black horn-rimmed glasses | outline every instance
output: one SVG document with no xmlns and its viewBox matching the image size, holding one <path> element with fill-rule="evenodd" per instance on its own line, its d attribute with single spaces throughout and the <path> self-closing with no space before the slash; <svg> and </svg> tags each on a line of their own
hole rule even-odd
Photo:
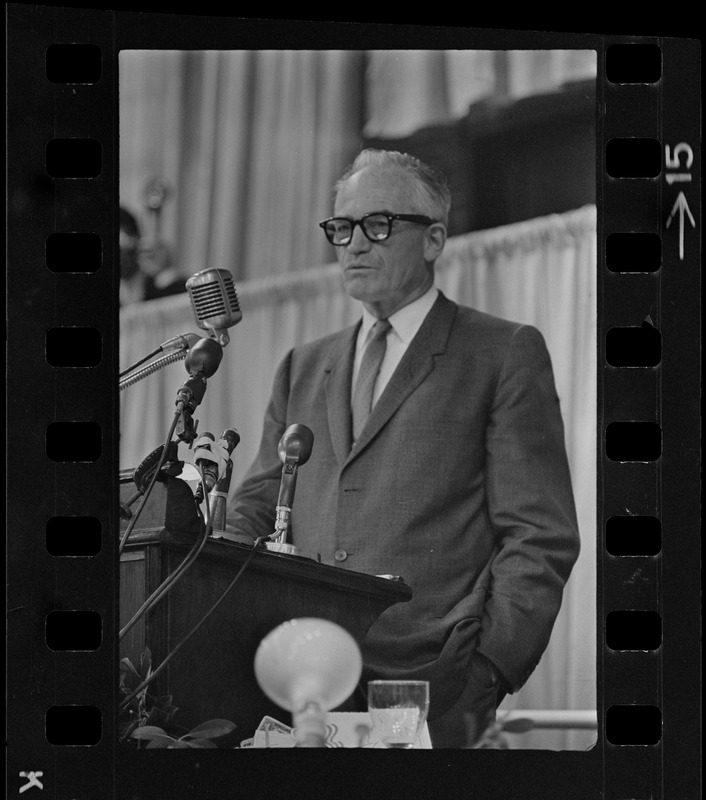
<svg viewBox="0 0 706 800">
<path fill-rule="evenodd" d="M 435 223 L 436 221 L 424 215 L 404 214 L 391 214 L 380 212 L 372 212 L 356 220 L 345 217 L 334 217 L 328 218 L 318 223 L 323 230 L 328 241 L 335 246 L 344 246 L 350 243 L 355 226 L 359 225 L 367 239 L 376 243 L 386 240 L 391 234 L 393 222 L 397 220 L 411 222 L 427 226 Z"/>
</svg>

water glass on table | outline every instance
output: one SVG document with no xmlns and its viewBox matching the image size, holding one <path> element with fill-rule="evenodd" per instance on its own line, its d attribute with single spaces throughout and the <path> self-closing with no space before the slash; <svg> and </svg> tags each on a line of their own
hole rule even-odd
<svg viewBox="0 0 706 800">
<path fill-rule="evenodd" d="M 375 735 L 386 748 L 412 749 L 424 726 L 427 716 L 429 704 L 429 681 L 397 680 L 376 680 L 368 682 L 368 708 Z"/>
</svg>

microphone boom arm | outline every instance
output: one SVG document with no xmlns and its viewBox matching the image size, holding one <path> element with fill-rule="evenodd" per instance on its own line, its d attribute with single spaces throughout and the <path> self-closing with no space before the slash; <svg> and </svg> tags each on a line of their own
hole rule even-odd
<svg viewBox="0 0 706 800">
<path fill-rule="evenodd" d="M 166 354 L 119 381 L 119 390 L 121 391 L 136 383 L 154 373 L 163 367 L 182 359 L 186 357 L 188 351 L 184 350 Z"/>
</svg>

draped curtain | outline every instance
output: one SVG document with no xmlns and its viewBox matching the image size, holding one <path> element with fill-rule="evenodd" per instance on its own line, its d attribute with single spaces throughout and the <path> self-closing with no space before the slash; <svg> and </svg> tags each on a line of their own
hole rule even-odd
<svg viewBox="0 0 706 800">
<path fill-rule="evenodd" d="M 596 292 L 595 207 L 589 206 L 575 211 L 451 238 L 437 266 L 437 284 L 450 299 L 517 321 L 535 325 L 544 334 L 552 359 L 566 430 L 566 442 L 575 491 L 583 550 L 566 589 L 565 601 L 546 654 L 525 688 L 502 703 L 507 708 L 595 709 L 596 659 L 595 655 L 596 541 Z M 293 273 L 250 280 L 237 285 L 243 321 L 229 332 L 231 338 L 218 371 L 209 380 L 205 398 L 196 411 L 200 432 L 209 430 L 217 436 L 225 427 L 237 427 L 242 439 L 234 458 L 233 489 L 255 455 L 276 365 L 289 348 L 342 328 L 360 317 L 359 305 L 344 294 L 337 265 L 325 264 Z M 121 468 L 133 467 L 165 439 L 174 413 L 175 394 L 187 376 L 182 362 L 178 361 L 121 392 Z M 183 295 L 128 306 L 121 311 L 121 370 L 136 362 L 162 342 L 179 333 L 197 331 L 187 296 Z M 522 747 L 587 748 L 596 737 L 591 733 L 536 732 L 522 735 Z M 189 463 L 192 453 L 181 444 L 179 456 Z"/>
<path fill-rule="evenodd" d="M 578 50 L 514 50 L 500 51 L 478 50 L 436 50 L 432 51 L 387 50 L 368 52 L 365 87 L 367 103 L 366 107 L 365 134 L 370 137 L 388 138 L 405 137 L 425 126 L 444 123 L 463 117 L 474 103 L 490 98 L 507 101 L 555 89 L 569 82 L 594 78 L 596 73 L 596 55 L 594 51 Z"/>
<path fill-rule="evenodd" d="M 161 176 L 173 187 L 162 212 L 162 236 L 175 252 L 175 268 L 184 277 L 207 268 L 228 268 L 238 280 L 300 270 L 328 258 L 327 244 L 313 222 L 330 214 L 332 184 L 359 149 L 362 114 L 363 54 L 353 51 L 126 51 L 120 55 L 120 200 L 138 218 L 144 214 L 143 187 L 151 176 Z"/>
</svg>

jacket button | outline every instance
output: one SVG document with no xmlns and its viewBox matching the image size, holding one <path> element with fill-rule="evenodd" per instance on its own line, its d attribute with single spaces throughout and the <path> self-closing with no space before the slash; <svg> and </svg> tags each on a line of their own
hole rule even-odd
<svg viewBox="0 0 706 800">
<path fill-rule="evenodd" d="M 345 550 L 341 549 L 335 551 L 334 556 L 335 560 L 341 562 L 347 559 L 348 555 L 348 554 Z"/>
</svg>

